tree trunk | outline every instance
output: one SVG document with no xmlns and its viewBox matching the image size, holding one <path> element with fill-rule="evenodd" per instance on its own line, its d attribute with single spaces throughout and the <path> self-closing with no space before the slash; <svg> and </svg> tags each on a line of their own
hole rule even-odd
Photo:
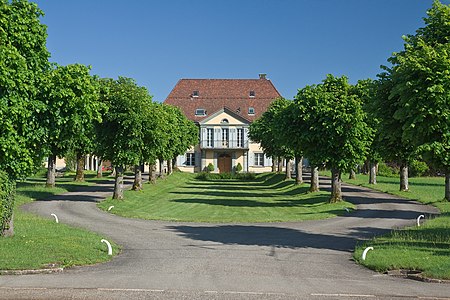
<svg viewBox="0 0 450 300">
<path fill-rule="evenodd" d="M 283 159 L 282 157 L 278 157 L 278 160 L 277 173 L 282 173 L 283 163 Z"/>
<path fill-rule="evenodd" d="M 369 172 L 369 162 L 370 161 L 366 160 L 363 165 L 362 169 L 362 173 L 365 175 L 367 175 Z"/>
<path fill-rule="evenodd" d="M 354 180 L 356 179 L 356 173 L 354 169 L 351 169 L 349 175 L 349 179 Z"/>
<path fill-rule="evenodd" d="M 291 164 L 291 160 L 287 158 L 286 161 L 285 179 L 286 180 L 292 179 Z"/>
<path fill-rule="evenodd" d="M 80 182 L 84 181 L 84 174 L 85 160 L 85 156 L 80 153 L 77 153 L 77 167 L 75 181 L 79 181 Z"/>
<path fill-rule="evenodd" d="M 55 187 L 56 169 L 56 155 L 50 155 L 48 158 L 48 163 L 47 176 L 46 187 L 53 188 Z"/>
<path fill-rule="evenodd" d="M 302 184 L 303 182 L 302 165 L 303 167 L 303 157 L 299 156 L 301 157 L 296 157 L 295 159 L 296 173 L 295 184 L 298 185 Z"/>
<path fill-rule="evenodd" d="M 311 167 L 311 175 L 310 192 L 318 192 L 319 190 L 319 174 L 318 167 L 312 166 Z"/>
<path fill-rule="evenodd" d="M 445 177 L 445 200 L 450 201 L 450 171 L 448 170 L 446 170 Z"/>
<path fill-rule="evenodd" d="M 408 165 L 406 164 L 401 164 L 400 169 L 400 191 L 407 191 L 409 190 L 408 173 Z"/>
<path fill-rule="evenodd" d="M 172 168 L 172 164 L 171 160 L 167 160 L 167 165 L 168 173 L 167 171 L 168 175 L 171 175 L 173 172 Z"/>
<path fill-rule="evenodd" d="M 274 172 L 274 174 L 277 170 L 276 161 L 276 157 L 272 156 L 272 172 Z"/>
<path fill-rule="evenodd" d="M 113 199 L 122 200 L 123 200 L 124 196 L 123 187 L 123 168 L 121 167 L 115 167 L 115 184 L 114 188 Z"/>
<path fill-rule="evenodd" d="M 330 200 L 330 203 L 334 203 L 342 201 L 341 181 L 340 180 L 340 170 L 336 169 L 332 169 L 332 179 L 331 177 L 332 183 L 332 192 Z"/>
<path fill-rule="evenodd" d="M 142 175 L 141 166 L 139 165 L 135 165 L 135 177 L 134 182 L 132 188 L 132 190 L 138 191 L 142 190 Z"/>
<path fill-rule="evenodd" d="M 172 172 L 176 171 L 176 170 L 178 171 L 177 163 L 177 159 L 176 157 L 172 159 Z"/>
<path fill-rule="evenodd" d="M 159 162 L 159 176 L 160 178 L 164 178 L 164 160 L 160 159 Z"/>
<path fill-rule="evenodd" d="M 103 172 L 102 159 L 100 158 L 98 159 L 97 172 L 97 178 L 101 178 L 103 177 L 103 173 L 101 172 Z"/>
<path fill-rule="evenodd" d="M 156 184 L 156 166 L 155 164 L 151 164 L 150 166 L 149 164 L 149 183 L 154 184 Z"/>
<path fill-rule="evenodd" d="M 376 163 L 372 162 L 370 162 L 369 179 L 369 184 L 377 184 L 376 177 Z"/>
</svg>

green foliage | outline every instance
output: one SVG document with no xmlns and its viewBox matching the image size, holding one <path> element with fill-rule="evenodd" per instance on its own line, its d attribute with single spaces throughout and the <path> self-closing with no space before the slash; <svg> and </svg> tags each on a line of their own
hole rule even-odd
<svg viewBox="0 0 450 300">
<path fill-rule="evenodd" d="M 66 166 L 66 170 L 69 171 L 75 171 L 76 169 L 76 154 L 73 150 L 69 149 L 70 150 L 67 150 L 64 156 L 64 158 Z"/>
<path fill-rule="evenodd" d="M 9 229 L 9 221 L 11 220 L 13 211 L 15 194 L 15 182 L 11 180 L 5 172 L 0 171 L 0 237 L 4 231 Z"/>
<path fill-rule="evenodd" d="M 214 171 L 215 169 L 214 165 L 211 163 L 209 163 L 207 167 L 207 172 L 209 173 Z"/>
<path fill-rule="evenodd" d="M 363 103 L 361 97 L 349 83 L 346 77 L 335 77 L 329 74 L 326 79 L 320 84 L 306 87 L 300 90 L 295 98 L 295 114 L 298 120 L 293 126 L 299 125 L 301 131 L 294 135 L 294 139 L 299 138 L 306 156 L 310 161 L 318 163 L 325 162 L 329 169 L 348 170 L 363 161 L 368 152 L 373 136 L 373 130 L 366 122 L 366 114 L 363 110 Z"/>
<path fill-rule="evenodd" d="M 283 117 L 282 111 L 290 105 L 290 101 L 280 97 L 271 103 L 266 112 L 263 113 L 260 118 L 251 123 L 249 131 L 249 137 L 252 141 L 260 143 L 262 148 L 267 156 L 273 156 L 290 158 L 294 158 L 294 151 L 285 141 L 280 134 L 280 125 L 279 118 Z"/>
<path fill-rule="evenodd" d="M 414 177 L 419 177 L 424 175 L 429 171 L 429 167 L 428 166 L 425 162 L 418 160 L 413 160 L 409 165 L 409 170 L 408 168 L 409 176 Z"/>
<path fill-rule="evenodd" d="M 427 12 L 428 17 L 424 19 L 425 27 L 418 29 L 415 36 L 406 36 L 404 51 L 395 54 L 389 59 L 393 66 L 390 72 L 393 86 L 390 97 L 396 99 L 397 107 L 394 116 L 401 124 L 403 130 L 402 137 L 403 141 L 409 141 L 418 148 L 424 159 L 434 167 L 450 171 L 450 79 L 450 45 L 449 41 L 450 29 L 448 25 L 450 21 L 450 7 L 435 0 L 432 8 Z"/>
<path fill-rule="evenodd" d="M 45 128 L 41 125 L 39 113 L 46 107 L 37 95 L 42 85 L 42 78 L 49 66 L 48 60 L 49 54 L 46 48 L 46 40 L 47 34 L 45 25 L 41 24 L 40 18 L 43 14 L 36 4 L 23 0 L 6 1 L 2 0 L 0 4 L 0 146 L 0 169 L 6 171 L 12 179 L 22 177 L 33 172 L 40 164 L 44 155 Z"/>
<path fill-rule="evenodd" d="M 45 88 L 41 92 L 42 99 L 45 99 L 47 105 L 45 111 L 43 121 L 48 131 L 47 141 L 50 154 L 54 155 L 63 156 L 68 150 L 76 152 L 74 153 L 86 154 L 92 151 L 94 146 L 95 136 L 94 128 L 95 124 L 101 122 L 101 116 L 104 108 L 99 100 L 99 85 L 97 80 L 89 74 L 90 68 L 80 64 L 75 64 L 66 66 L 58 66 L 49 72 L 46 82 Z"/>
<path fill-rule="evenodd" d="M 242 170 L 243 169 L 241 163 L 238 163 L 235 168 L 236 173 L 240 173 Z"/>
<path fill-rule="evenodd" d="M 379 176 L 390 177 L 398 177 L 399 173 L 399 169 L 395 169 L 392 167 L 383 162 L 380 162 L 378 165 L 378 174 Z"/>
<path fill-rule="evenodd" d="M 150 116 L 151 98 L 146 88 L 137 86 L 136 82 L 130 78 L 119 77 L 119 80 L 105 79 L 100 81 L 101 86 L 101 101 L 107 108 L 107 112 L 104 114 L 102 123 L 97 126 L 97 139 L 98 143 L 97 150 L 103 158 L 111 161 L 114 166 L 138 165 L 143 161 L 144 157 L 146 131 L 144 130 Z"/>
<path fill-rule="evenodd" d="M 251 181 L 256 179 L 256 177 L 255 173 L 216 173 L 202 172 L 198 174 L 197 174 L 195 178 L 199 180 L 209 181 L 220 180 L 240 180 Z"/>
</svg>

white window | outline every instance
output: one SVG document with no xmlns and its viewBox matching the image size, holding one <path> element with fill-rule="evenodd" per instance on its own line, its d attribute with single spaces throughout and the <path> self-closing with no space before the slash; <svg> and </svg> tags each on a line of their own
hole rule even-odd
<svg viewBox="0 0 450 300">
<path fill-rule="evenodd" d="M 244 129 L 242 128 L 238 128 L 237 131 L 237 147 L 244 147 Z"/>
<path fill-rule="evenodd" d="M 229 129 L 227 128 L 222 128 L 222 146 L 227 147 L 228 147 L 229 135 Z"/>
<path fill-rule="evenodd" d="M 198 90 L 194 90 L 192 94 L 193 97 L 199 97 L 199 91 Z"/>
<path fill-rule="evenodd" d="M 197 116 L 205 116 L 206 114 L 206 113 L 205 109 L 196 109 L 195 114 Z"/>
<path fill-rule="evenodd" d="M 195 166 L 195 153 L 186 153 L 186 166 Z"/>
<path fill-rule="evenodd" d="M 255 91 L 251 91 L 250 90 L 249 95 L 251 98 L 255 97 Z"/>
<path fill-rule="evenodd" d="M 254 165 L 257 166 L 264 166 L 264 153 L 256 153 L 254 154 L 255 160 Z"/>
<path fill-rule="evenodd" d="M 248 112 L 249 115 L 254 115 L 255 113 L 255 109 L 253 107 L 249 107 Z"/>
<path fill-rule="evenodd" d="M 207 128 L 207 147 L 213 147 L 214 143 L 214 129 L 212 128 Z"/>
</svg>

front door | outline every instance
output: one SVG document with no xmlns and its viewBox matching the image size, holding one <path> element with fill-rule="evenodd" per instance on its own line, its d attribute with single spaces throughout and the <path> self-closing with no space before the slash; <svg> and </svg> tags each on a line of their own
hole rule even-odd
<svg viewBox="0 0 450 300">
<path fill-rule="evenodd" d="M 221 154 L 218 159 L 218 164 L 219 172 L 222 173 L 230 173 L 231 171 L 232 165 L 231 167 L 232 162 L 231 157 L 229 154 Z"/>
</svg>

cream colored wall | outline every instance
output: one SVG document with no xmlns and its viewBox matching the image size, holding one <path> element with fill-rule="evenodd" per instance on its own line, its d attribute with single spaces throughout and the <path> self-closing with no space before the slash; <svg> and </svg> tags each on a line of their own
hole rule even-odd
<svg viewBox="0 0 450 300">
<path fill-rule="evenodd" d="M 212 125 L 245 125 L 241 121 L 233 117 L 225 112 L 222 112 L 222 113 L 202 124 L 203 125 L 211 126 Z M 221 124 L 221 122 L 223 119 L 227 119 L 229 123 L 225 124 Z"/>
</svg>

